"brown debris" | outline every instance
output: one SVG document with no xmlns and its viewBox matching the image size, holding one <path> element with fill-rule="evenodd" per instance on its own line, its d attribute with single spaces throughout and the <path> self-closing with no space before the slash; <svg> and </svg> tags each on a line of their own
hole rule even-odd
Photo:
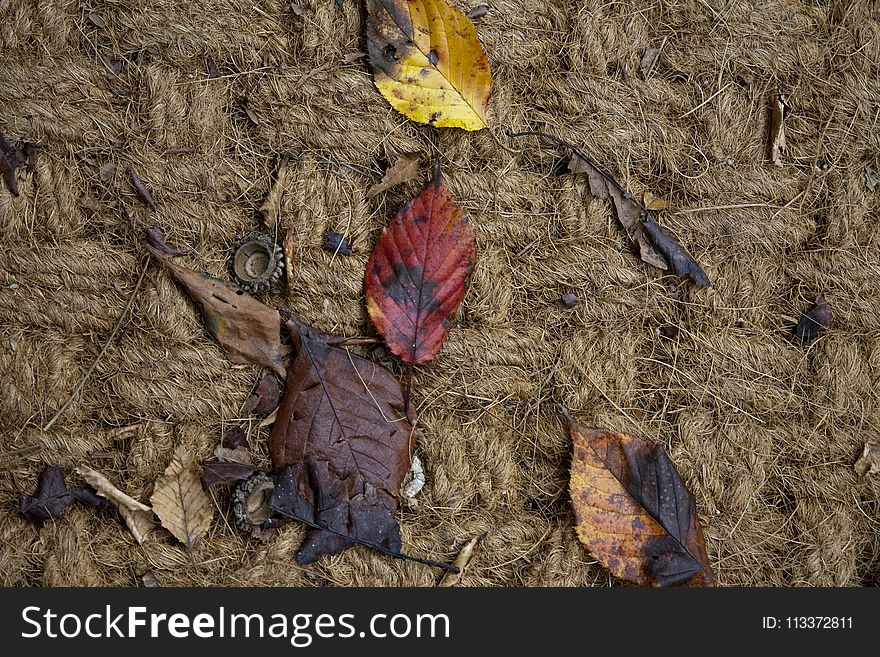
<svg viewBox="0 0 880 657">
<path fill-rule="evenodd" d="M 133 166 L 129 165 L 128 169 L 133 187 L 143 202 L 152 208 L 156 208 L 150 192 L 148 188 L 134 169 Z"/>
<path fill-rule="evenodd" d="M 393 187 L 413 179 L 417 176 L 420 163 L 420 159 L 417 153 L 407 153 L 402 155 L 387 169 L 380 182 L 373 185 L 366 193 L 366 198 L 371 198 Z"/>
<path fill-rule="evenodd" d="M 854 468 L 860 478 L 880 473 L 880 444 L 866 442 L 864 446 L 863 453 L 854 465 Z"/>
<path fill-rule="evenodd" d="M 771 102 L 770 123 L 769 156 L 772 163 L 777 166 L 783 166 L 782 156 L 786 148 L 786 141 L 784 125 L 785 113 L 786 108 L 785 101 L 785 95 L 781 92 L 776 94 Z"/>
<path fill-rule="evenodd" d="M 652 219 L 648 218 L 644 223 L 645 231 L 659 252 L 663 254 L 671 265 L 674 273 L 682 277 L 688 277 L 697 285 L 701 287 L 711 287 L 711 283 L 708 277 L 698 263 L 683 247 Z"/>
<path fill-rule="evenodd" d="M 817 295 L 813 307 L 803 315 L 794 329 L 794 335 L 804 341 L 808 341 L 816 338 L 823 329 L 830 328 L 833 324 L 833 316 L 830 304 L 822 293 Z"/>
</svg>

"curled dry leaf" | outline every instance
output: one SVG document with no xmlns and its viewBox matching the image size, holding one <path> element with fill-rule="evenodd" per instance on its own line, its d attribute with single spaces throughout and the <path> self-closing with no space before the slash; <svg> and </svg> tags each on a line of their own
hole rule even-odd
<svg viewBox="0 0 880 657">
<path fill-rule="evenodd" d="M 675 274 L 682 277 L 688 277 L 697 285 L 701 287 L 711 287 L 711 282 L 703 270 L 693 257 L 672 237 L 650 217 L 644 223 L 644 230 L 659 252 L 663 254 L 672 267 Z"/>
<path fill-rule="evenodd" d="M 369 58 L 373 69 L 375 86 L 395 109 L 414 121 L 441 127 L 456 127 L 468 130 L 479 130 L 486 127 L 491 78 L 489 63 L 480 43 L 473 22 L 446 0 L 366 0 L 368 14 L 367 39 Z"/>
<path fill-rule="evenodd" d="M 184 461 L 180 453 L 176 452 L 164 473 L 157 479 L 151 499 L 153 510 L 160 520 L 162 525 L 167 529 L 191 551 L 196 543 L 208 531 L 213 515 L 213 506 L 210 499 L 202 487 L 197 466 L 192 461 Z"/>
<path fill-rule="evenodd" d="M 76 470 L 85 480 L 97 490 L 98 494 L 110 501 L 118 510 L 132 534 L 138 543 L 143 543 L 146 537 L 155 527 L 155 521 L 152 509 L 121 491 L 114 485 L 101 473 L 87 466 L 80 466 Z"/>
<path fill-rule="evenodd" d="M 638 246 L 640 256 L 642 260 L 662 270 L 667 270 L 669 266 L 665 259 L 655 248 L 645 233 L 643 219 L 646 209 L 612 178 L 599 169 L 596 165 L 587 159 L 575 153 L 571 157 L 569 164 L 569 171 L 573 173 L 583 173 L 587 175 L 590 192 L 593 196 L 604 200 L 611 199 L 618 219 L 623 226 L 631 240 Z"/>
<path fill-rule="evenodd" d="M 141 242 L 156 262 L 169 272 L 201 306 L 207 327 L 223 348 L 229 360 L 235 363 L 254 363 L 268 367 L 281 376 L 285 376 L 284 357 L 289 350 L 281 341 L 281 319 L 278 311 L 262 303 L 233 284 L 201 274 L 172 262 L 165 249 L 156 245 L 154 240 L 146 239 Z"/>
<path fill-rule="evenodd" d="M 418 174 L 420 159 L 417 153 L 408 153 L 401 156 L 387 169 L 380 182 L 373 185 L 366 193 L 366 198 L 371 198 L 398 185 L 411 180 L 415 178 Z"/>
<path fill-rule="evenodd" d="M 785 111 L 786 107 L 784 94 L 778 93 L 771 102 L 770 125 L 769 154 L 772 163 L 777 166 L 783 166 L 782 157 L 786 148 L 786 141 L 784 125 Z"/>
<path fill-rule="evenodd" d="M 833 323 L 833 317 L 830 303 L 827 300 L 824 295 L 820 293 L 816 298 L 814 306 L 807 312 L 803 315 L 794 329 L 794 335 L 804 341 L 808 341 L 817 337 L 821 331 L 825 328 L 831 327 Z"/>
<path fill-rule="evenodd" d="M 573 451 L 570 484 L 570 493 L 575 514 L 577 537 L 602 564 L 616 576 L 640 585 L 663 586 L 677 585 L 714 586 L 714 574 L 709 564 L 702 530 L 697 515 L 695 498 L 685 485 L 671 460 L 661 446 L 622 434 L 602 429 L 580 427 L 569 414 Z"/>
<path fill-rule="evenodd" d="M 97 496 L 94 491 L 84 488 L 68 488 L 65 481 L 62 467 L 49 465 L 45 467 L 38 478 L 37 490 L 33 496 L 25 495 L 20 497 L 18 505 L 19 512 L 33 522 L 40 525 L 46 520 L 63 518 L 68 507 L 77 502 L 96 507 L 103 507 L 108 506 L 107 501 Z"/>
<path fill-rule="evenodd" d="M 459 554 L 452 564 L 454 567 L 458 568 L 459 572 L 446 572 L 438 585 L 440 587 L 452 587 L 459 584 L 470 561 L 473 555 L 474 549 L 482 536 L 476 536 L 471 539 L 461 550 Z"/>
<path fill-rule="evenodd" d="M 16 179 L 16 170 L 27 161 L 27 156 L 24 151 L 16 147 L 10 142 L 0 132 L 0 174 L 10 192 L 15 196 L 19 196 L 19 191 Z"/>
<path fill-rule="evenodd" d="M 133 187 L 138 195 L 144 203 L 152 208 L 156 208 L 150 192 L 146 184 L 142 180 L 133 167 L 134 166 L 129 165 L 128 170 L 132 183 Z"/>
<path fill-rule="evenodd" d="M 223 461 L 238 463 L 244 465 L 252 465 L 252 453 L 245 447 L 230 448 L 222 446 L 217 446 L 214 451 L 214 456 Z"/>
<path fill-rule="evenodd" d="M 365 292 L 368 313 L 379 333 L 383 335 L 390 350 L 405 362 L 411 364 L 423 363 L 435 357 L 449 332 L 449 317 L 454 313 L 465 294 L 466 281 L 476 262 L 475 238 L 467 217 L 457 208 L 440 175 L 438 167 L 434 178 L 416 198 L 408 202 L 385 227 L 367 263 L 365 275 Z"/>
<path fill-rule="evenodd" d="M 366 542 L 399 554 L 401 547 L 399 529 L 395 519 L 398 504 L 397 493 L 410 465 L 410 435 L 413 427 L 402 417 L 403 403 L 401 385 L 386 368 L 329 344 L 326 337 L 292 318 L 286 323 L 296 347 L 296 356 L 290 368 L 285 393 L 268 443 L 275 472 L 275 490 L 272 500 L 272 508 L 280 514 L 328 529 L 311 531 L 296 555 L 300 564 L 311 563 L 323 555 L 335 554 L 358 542 Z"/>
<path fill-rule="evenodd" d="M 863 477 L 880 473 L 880 444 L 866 442 L 864 446 L 863 453 L 853 466 L 859 477 Z"/>
<path fill-rule="evenodd" d="M 293 227 L 290 227 L 284 236 L 283 247 L 286 279 L 288 287 L 288 293 L 292 295 L 294 292 L 293 286 L 295 281 L 293 265 L 296 254 L 296 241 Z"/>
</svg>

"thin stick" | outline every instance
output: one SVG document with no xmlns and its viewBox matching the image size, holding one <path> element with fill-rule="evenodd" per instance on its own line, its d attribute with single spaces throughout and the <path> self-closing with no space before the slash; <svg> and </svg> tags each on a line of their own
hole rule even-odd
<svg viewBox="0 0 880 657">
<path fill-rule="evenodd" d="M 106 342 L 94 361 L 87 371 L 82 379 L 73 391 L 68 399 L 43 428 L 44 432 L 51 428 L 57 420 L 69 406 L 77 395 L 81 392 L 99 362 L 106 353 L 129 312 L 139 291 L 147 270 L 149 263 L 149 259 L 146 260 L 135 288 L 130 297 L 119 319 Z"/>
<path fill-rule="evenodd" d="M 399 552 L 395 552 L 384 547 L 332 529 L 304 519 L 285 511 L 273 507 L 274 511 L 285 517 L 296 521 L 301 522 L 314 529 L 325 531 L 334 535 L 351 541 L 357 544 L 371 548 L 387 556 L 407 561 L 415 562 L 449 571 L 455 573 L 461 572 L 456 566 L 449 564 L 416 557 Z"/>
<path fill-rule="evenodd" d="M 411 410 L 411 394 L 413 377 L 414 365 L 410 362 L 407 374 L 407 381 L 404 393 L 404 409 L 405 415 L 410 424 L 414 424 L 410 412 Z"/>
<path fill-rule="evenodd" d="M 582 152 L 573 144 L 554 135 L 538 131 L 513 132 L 509 129 L 504 130 L 509 138 L 516 138 L 526 136 L 533 136 L 547 139 L 569 149 L 578 157 L 599 171 L 602 176 L 619 191 L 626 196 L 630 197 L 626 190 L 618 184 L 614 177 L 609 174 L 593 160 Z"/>
</svg>

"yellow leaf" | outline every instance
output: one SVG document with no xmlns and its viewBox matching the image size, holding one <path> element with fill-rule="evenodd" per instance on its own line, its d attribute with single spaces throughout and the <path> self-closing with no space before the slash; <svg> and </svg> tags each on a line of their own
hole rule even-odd
<svg viewBox="0 0 880 657">
<path fill-rule="evenodd" d="M 441 127 L 457 127 L 472 131 L 487 127 L 486 117 L 490 92 L 491 76 L 488 59 L 479 42 L 474 25 L 464 14 L 444 0 L 367 0 L 368 19 L 367 36 L 369 54 L 376 87 L 395 109 L 414 121 Z"/>
<path fill-rule="evenodd" d="M 655 196 L 650 192 L 645 192 L 643 195 L 643 203 L 648 211 L 658 211 L 666 209 L 669 205 L 669 201 Z"/>
</svg>

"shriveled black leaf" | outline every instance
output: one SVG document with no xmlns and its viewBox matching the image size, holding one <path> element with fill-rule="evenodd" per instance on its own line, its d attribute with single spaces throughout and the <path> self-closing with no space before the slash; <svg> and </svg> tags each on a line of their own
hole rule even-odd
<svg viewBox="0 0 880 657">
<path fill-rule="evenodd" d="M 248 478 L 258 470 L 255 466 L 231 462 L 225 462 L 218 459 L 212 459 L 202 462 L 202 472 L 201 481 L 205 489 L 218 485 L 233 484 L 237 482 Z"/>
<path fill-rule="evenodd" d="M 644 223 L 645 232 L 658 250 L 667 260 L 676 274 L 683 277 L 688 277 L 697 285 L 701 287 L 711 287 L 711 283 L 708 277 L 700 266 L 684 248 L 652 219 L 648 218 Z"/>
<path fill-rule="evenodd" d="M 134 189 L 143 202 L 152 208 L 156 208 L 150 192 L 145 183 L 141 179 L 133 167 L 130 165 L 128 169 Z"/>
<path fill-rule="evenodd" d="M 831 305 L 821 292 L 816 298 L 814 306 L 802 316 L 794 330 L 794 335 L 804 341 L 815 339 L 824 328 L 832 327 L 833 319 Z"/>
<path fill-rule="evenodd" d="M 208 56 L 206 59 L 206 66 L 208 73 L 208 78 L 218 78 L 222 76 L 218 69 L 212 57 Z"/>
<path fill-rule="evenodd" d="M 473 9 L 466 14 L 471 20 L 475 20 L 484 17 L 488 12 L 490 8 L 486 5 L 479 5 Z"/>
<path fill-rule="evenodd" d="M 37 489 L 33 496 L 24 495 L 20 497 L 18 507 L 20 512 L 34 523 L 41 524 L 48 519 L 64 517 L 67 508 L 77 501 L 84 504 L 98 508 L 105 508 L 111 505 L 107 500 L 98 496 L 92 489 L 82 488 L 68 488 L 65 481 L 62 467 L 49 465 L 39 474 Z"/>
<path fill-rule="evenodd" d="M 323 247 L 325 250 L 343 255 L 352 255 L 352 250 L 350 240 L 345 236 L 329 229 L 324 231 L 323 235 L 324 239 L 324 243 Z"/>
<path fill-rule="evenodd" d="M 562 304 L 567 308 L 573 308 L 577 303 L 577 296 L 573 293 L 567 293 L 562 295 L 561 300 Z"/>
</svg>

